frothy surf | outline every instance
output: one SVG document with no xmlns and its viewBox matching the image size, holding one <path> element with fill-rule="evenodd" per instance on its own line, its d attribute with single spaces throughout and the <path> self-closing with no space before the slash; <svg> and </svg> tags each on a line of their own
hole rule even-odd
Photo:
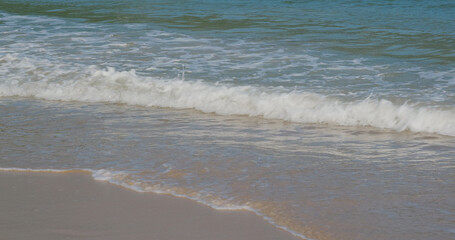
<svg viewBox="0 0 455 240">
<path fill-rule="evenodd" d="M 7 72 L 11 77 L 0 82 L 0 96 L 7 97 L 15 96 L 30 97 L 48 100 L 92 102 L 118 103 L 151 107 L 162 107 L 184 109 L 194 109 L 207 113 L 214 113 L 224 115 L 241 115 L 268 118 L 303 123 L 315 123 L 348 126 L 368 126 L 399 131 L 405 131 L 435 133 L 444 135 L 455 136 L 455 109 L 451 108 L 444 109 L 416 104 L 406 104 L 398 105 L 386 99 L 374 99 L 370 98 L 354 101 L 347 101 L 319 94 L 279 88 L 271 88 L 252 86 L 237 86 L 199 81 L 186 81 L 182 79 L 162 79 L 138 75 L 135 70 L 125 71 L 118 71 L 110 67 L 103 69 L 93 66 L 84 69 L 76 67 L 51 71 L 45 71 L 42 66 L 37 66 L 29 59 L 8 54 L 0 59 L 0 64 L 6 65 L 6 69 L 10 71 L 17 71 L 16 77 L 12 76 L 11 72 Z"/>
<path fill-rule="evenodd" d="M 189 192 L 189 194 L 184 194 L 182 189 L 168 187 L 158 184 L 154 185 L 134 180 L 130 175 L 122 171 L 112 171 L 104 169 L 95 170 L 89 169 L 42 169 L 20 168 L 0 168 L 0 172 L 44 173 L 59 174 L 71 173 L 90 174 L 94 180 L 107 182 L 133 191 L 145 193 L 145 192 L 159 194 L 166 194 L 181 198 L 188 199 L 210 207 L 217 210 L 230 211 L 250 211 L 261 217 L 270 224 L 291 234 L 302 239 L 309 240 L 313 240 L 304 235 L 285 226 L 279 224 L 272 218 L 249 206 L 243 206 L 231 204 L 229 202 L 214 196 L 203 196 L 203 194 L 193 192 Z"/>
</svg>

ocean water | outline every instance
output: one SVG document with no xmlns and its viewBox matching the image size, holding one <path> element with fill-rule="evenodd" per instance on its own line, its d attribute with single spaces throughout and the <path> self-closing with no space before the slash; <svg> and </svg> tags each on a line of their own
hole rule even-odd
<svg viewBox="0 0 455 240">
<path fill-rule="evenodd" d="M 86 171 L 98 180 L 111 182 L 137 191 L 165 193 L 188 198 L 221 210 L 243 209 L 255 212 L 273 225 L 305 239 L 455 239 L 455 2 L 447 0 L 422 1 L 414 0 L 379 1 L 368 0 L 302 1 L 235 1 L 194 0 L 184 1 L 122 0 L 62 1 L 0 0 L 0 170 L 5 171 Z"/>
</svg>

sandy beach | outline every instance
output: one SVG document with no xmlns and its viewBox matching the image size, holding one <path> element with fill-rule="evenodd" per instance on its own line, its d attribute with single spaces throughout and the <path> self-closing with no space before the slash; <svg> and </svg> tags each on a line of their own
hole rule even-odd
<svg viewBox="0 0 455 240">
<path fill-rule="evenodd" d="M 267 240 L 288 240 L 297 239 L 289 234 L 274 227 L 252 213 L 244 211 L 223 211 L 215 210 L 192 201 L 171 196 L 148 193 L 139 193 L 116 186 L 108 183 L 95 181 L 88 175 L 77 173 L 54 174 L 50 173 L 33 173 L 1 172 L 0 177 L 0 235 L 2 239 L 16 240 L 23 239 L 104 239 L 108 240 L 123 239 L 138 239 L 175 240 L 180 239 L 193 240 L 220 240 L 224 239 L 235 240 Z"/>
</svg>

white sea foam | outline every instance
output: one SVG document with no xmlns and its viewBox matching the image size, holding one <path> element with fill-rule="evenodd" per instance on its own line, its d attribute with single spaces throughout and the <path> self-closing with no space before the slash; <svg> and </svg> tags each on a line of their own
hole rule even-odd
<svg viewBox="0 0 455 240">
<path fill-rule="evenodd" d="M 263 88 L 251 86 L 232 86 L 221 84 L 215 84 L 198 81 L 185 81 L 181 79 L 160 79 L 137 75 L 135 70 L 125 71 L 117 71 L 113 68 L 102 69 L 92 66 L 85 69 L 81 67 L 51 69 L 55 71 L 47 71 L 41 66 L 35 66 L 34 62 L 27 58 L 21 58 L 15 55 L 8 54 L 0 59 L 0 64 L 7 65 L 4 71 L 0 71 L 4 76 L 0 81 L 0 96 L 13 96 L 32 97 L 50 100 L 93 102 L 121 103 L 135 105 L 199 110 L 208 113 L 215 113 L 223 115 L 236 115 L 257 116 L 272 119 L 280 119 L 293 122 L 330 124 L 348 126 L 370 126 L 383 129 L 392 129 L 398 131 L 424 132 L 455 136 L 455 109 L 437 109 L 430 106 L 420 106 L 407 104 L 397 105 L 385 99 L 365 99 L 349 102 L 313 93 L 273 88 Z M 12 68 L 16 73 L 11 75 Z"/>
</svg>

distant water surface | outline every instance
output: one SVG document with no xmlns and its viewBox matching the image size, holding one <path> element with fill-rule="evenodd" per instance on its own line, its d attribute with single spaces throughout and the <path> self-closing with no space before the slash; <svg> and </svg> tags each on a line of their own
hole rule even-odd
<svg viewBox="0 0 455 240">
<path fill-rule="evenodd" d="M 455 33 L 455 4 L 451 1 L 346 1 L 57 1 L 0 1 L 0 166 L 3 170 L 82 169 L 92 172 L 95 178 L 126 186 L 138 191 L 163 192 L 186 197 L 219 209 L 248 209 L 262 216 L 269 222 L 302 238 L 325 239 L 454 239 L 455 235 Z"/>
</svg>

